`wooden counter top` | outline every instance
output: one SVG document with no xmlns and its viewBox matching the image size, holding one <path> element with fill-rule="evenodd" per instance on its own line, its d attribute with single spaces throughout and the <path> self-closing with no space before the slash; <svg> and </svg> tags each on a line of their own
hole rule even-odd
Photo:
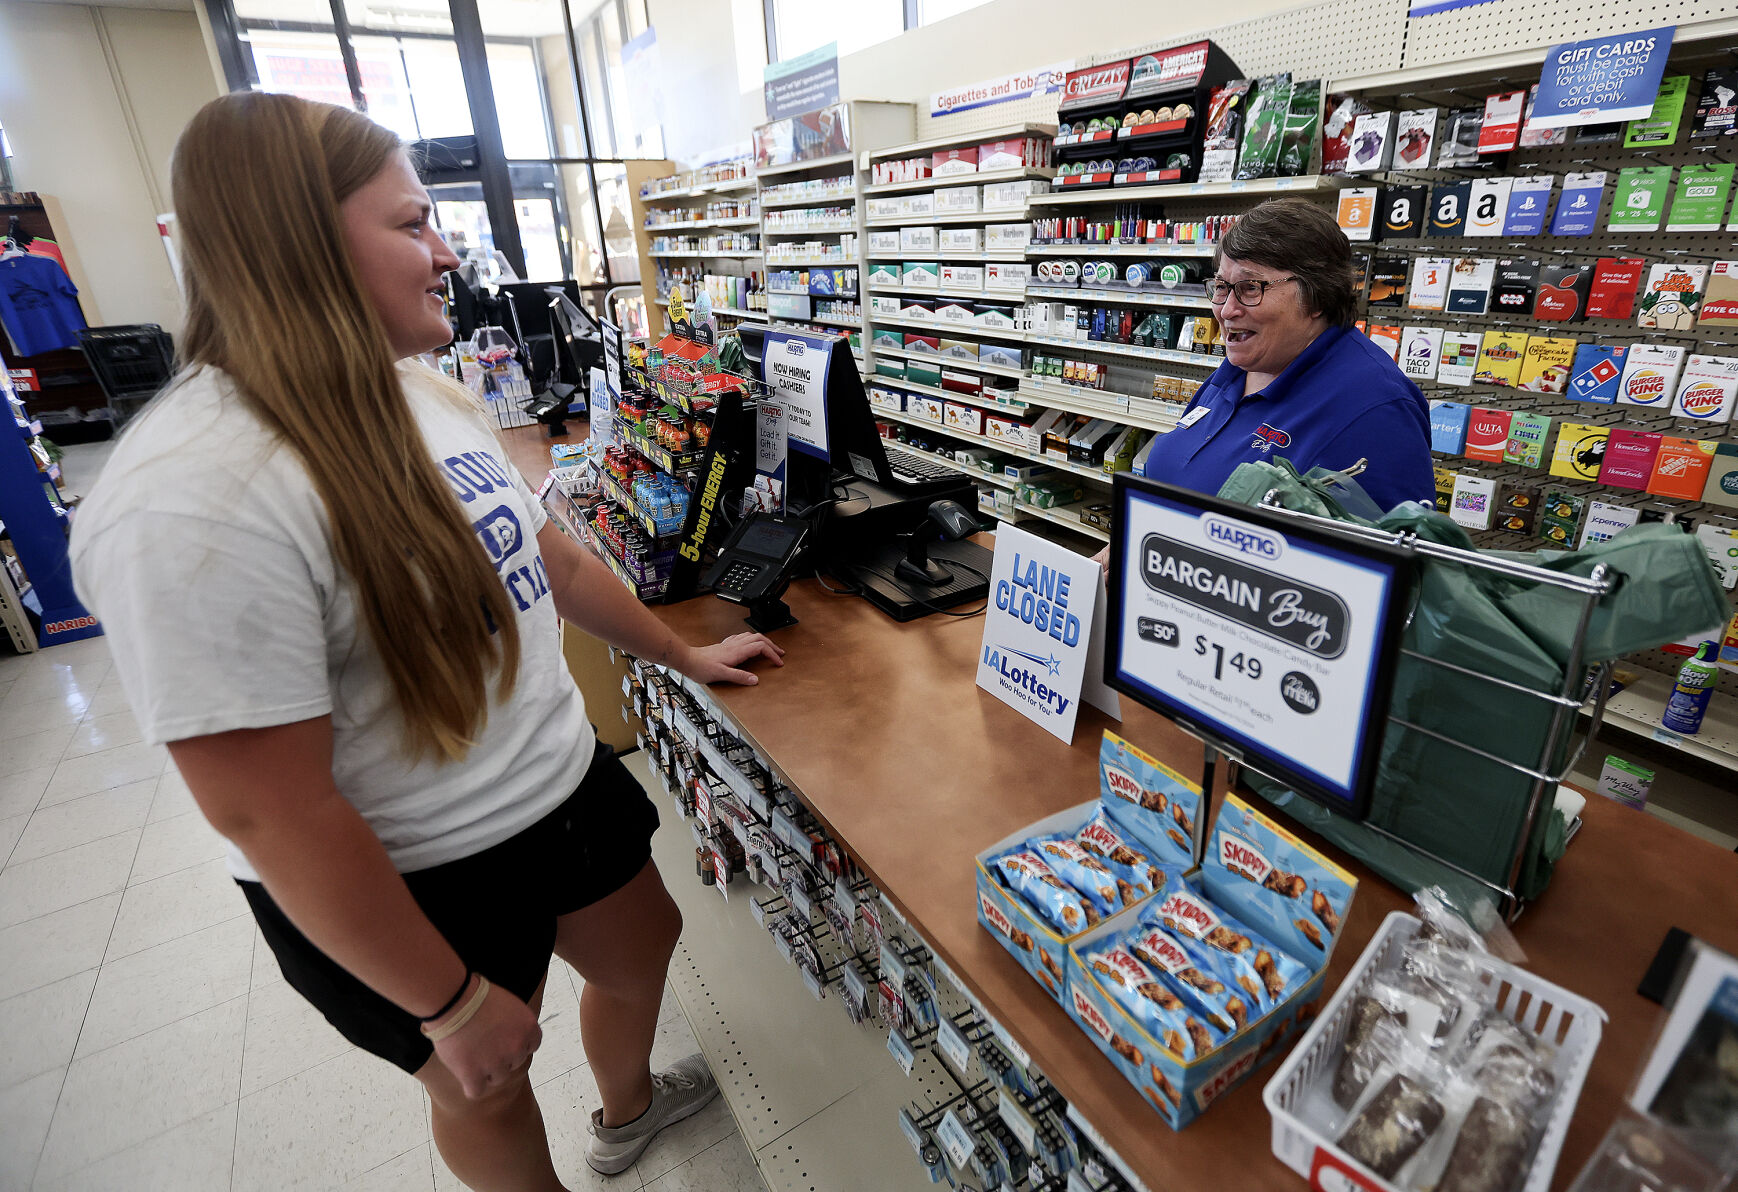
<svg viewBox="0 0 1738 1192">
<path fill-rule="evenodd" d="M 929 944 L 1033 1057 L 1035 1064 L 1153 1190 L 1303 1187 L 1272 1155 L 1270 1119 L 1259 1094 L 1277 1065 L 1271 1061 L 1180 1133 L 1172 1131 L 976 919 L 974 855 L 1043 816 L 1096 797 L 1099 737 L 1109 726 L 1187 775 L 1201 774 L 1202 747 L 1168 722 L 1125 697 L 1121 726 L 1083 704 L 1071 748 L 974 685 L 974 664 L 985 622 L 935 615 L 901 626 L 855 597 L 833 596 L 806 580 L 786 597 L 800 623 L 774 635 L 787 652 L 784 669 L 763 666 L 758 687 L 715 687 L 711 692 Z M 1553 1185 L 1567 1186 L 1607 1128 L 1653 1034 L 1661 1010 L 1633 992 L 1669 927 L 1677 925 L 1726 950 L 1738 952 L 1738 857 L 1644 814 L 1595 796 L 1549 890 L 1515 927 L 1533 971 L 1601 1005 L 1609 1016 Z M 1362 881 L 1329 973 L 1331 995 L 1385 915 L 1410 901 L 1355 861 L 1346 862 Z M 743 631 L 741 608 L 704 597 L 654 611 L 691 641 L 701 642 Z"/>
</svg>

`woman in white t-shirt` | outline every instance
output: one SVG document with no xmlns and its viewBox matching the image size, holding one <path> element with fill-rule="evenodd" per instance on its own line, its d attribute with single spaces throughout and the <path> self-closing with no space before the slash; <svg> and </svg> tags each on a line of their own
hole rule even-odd
<svg viewBox="0 0 1738 1192">
<path fill-rule="evenodd" d="M 395 136 L 354 111 L 278 95 L 244 92 L 207 104 L 183 132 L 172 167 L 188 298 L 182 374 L 122 438 L 78 519 L 72 550 L 78 588 L 104 622 L 124 686 L 148 741 L 165 742 L 202 811 L 230 843 L 231 867 L 287 980 L 354 1043 L 412 1072 L 430 1093 L 437 1147 L 462 1182 L 492 1192 L 561 1190 L 526 1070 L 541 1037 L 536 1014 L 552 951 L 584 976 L 580 1031 L 603 1104 L 592 1116 L 587 1162 L 606 1174 L 629 1168 L 659 1128 L 701 1109 L 717 1088 L 698 1055 L 654 1076 L 648 1060 L 680 916 L 649 856 L 656 811 L 607 746 L 598 746 L 558 646 L 559 619 L 703 682 L 756 682 L 743 664 L 783 653 L 758 634 L 695 649 L 665 628 L 594 558 L 550 525 L 465 391 L 411 359 L 448 343 L 441 277 L 459 263 L 429 223 L 430 201 Z"/>
</svg>

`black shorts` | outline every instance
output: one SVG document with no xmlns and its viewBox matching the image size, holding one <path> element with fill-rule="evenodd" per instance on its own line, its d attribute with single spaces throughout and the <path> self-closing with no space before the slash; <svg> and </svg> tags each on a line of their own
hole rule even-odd
<svg viewBox="0 0 1738 1192">
<path fill-rule="evenodd" d="M 557 918 L 597 902 L 625 886 L 648 862 L 659 815 L 643 789 L 608 746 L 601 742 L 580 785 L 559 807 L 519 834 L 469 857 L 403 875 L 417 904 L 470 968 L 528 1001 L 544 978 L 554 949 Z M 350 1042 L 414 1074 L 431 1057 L 433 1046 L 420 1032 L 418 1019 L 371 989 L 318 949 L 289 920 L 259 882 L 239 881 L 264 937 L 276 957 L 284 978 Z"/>
</svg>

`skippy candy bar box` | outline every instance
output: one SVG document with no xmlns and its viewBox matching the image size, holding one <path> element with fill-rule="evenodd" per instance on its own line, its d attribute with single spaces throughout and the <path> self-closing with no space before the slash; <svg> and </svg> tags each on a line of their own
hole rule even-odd
<svg viewBox="0 0 1738 1192">
<path fill-rule="evenodd" d="M 1040 820 L 977 855 L 978 919 L 1059 1003 L 1063 1003 L 1068 940 L 1127 909 L 1144 903 L 1164 884 L 1166 873 L 1179 873 L 1192 864 L 1192 840 L 1203 805 L 1199 787 L 1116 735 L 1106 732 L 1100 753 L 1100 798 Z"/>
<path fill-rule="evenodd" d="M 1358 884 L 1351 875 L 1233 796 L 1226 797 L 1199 870 L 1162 866 L 1154 895 L 1068 940 L 1064 1008 L 1170 1126 L 1179 1129 L 1248 1077 L 1281 1043 L 1299 1033 L 1320 1009 L 1328 963 Z"/>
</svg>

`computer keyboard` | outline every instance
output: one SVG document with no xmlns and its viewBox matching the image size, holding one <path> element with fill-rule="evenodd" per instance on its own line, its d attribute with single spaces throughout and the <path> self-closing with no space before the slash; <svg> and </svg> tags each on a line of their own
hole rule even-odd
<svg viewBox="0 0 1738 1192">
<path fill-rule="evenodd" d="M 891 474 L 895 480 L 908 484 L 921 484 L 956 479 L 959 475 L 959 470 L 946 464 L 889 446 L 886 453 Z"/>
</svg>

